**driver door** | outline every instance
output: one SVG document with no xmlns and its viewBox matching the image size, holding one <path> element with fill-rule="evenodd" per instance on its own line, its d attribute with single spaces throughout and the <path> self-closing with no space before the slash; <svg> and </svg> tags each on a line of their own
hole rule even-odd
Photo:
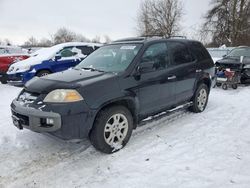
<svg viewBox="0 0 250 188">
<path fill-rule="evenodd" d="M 170 107 L 175 104 L 175 78 L 172 70 L 168 68 L 170 61 L 167 44 L 163 42 L 164 43 L 157 43 L 152 45 L 147 48 L 142 57 L 141 62 L 139 66 L 140 72 L 140 78 L 138 82 L 139 99 L 140 107 L 140 114 L 145 115 L 152 114 L 162 110 Z"/>
</svg>

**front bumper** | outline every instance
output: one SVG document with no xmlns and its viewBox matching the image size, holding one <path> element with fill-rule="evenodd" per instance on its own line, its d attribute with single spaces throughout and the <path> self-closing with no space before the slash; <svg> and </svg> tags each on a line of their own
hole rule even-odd
<svg viewBox="0 0 250 188">
<path fill-rule="evenodd" d="M 11 103 L 12 117 L 14 125 L 20 129 L 26 128 L 36 132 L 54 132 L 60 129 L 61 127 L 61 115 L 57 113 L 50 112 L 46 112 L 32 108 L 26 107 L 23 106 L 16 101 L 13 101 L 12 105 Z M 47 119 L 53 120 L 53 124 L 46 124 Z"/>
<path fill-rule="evenodd" d="M 49 133 L 64 140 L 81 139 L 88 137 L 89 132 L 91 129 L 94 122 L 95 114 L 96 116 L 96 111 L 90 110 L 84 102 L 79 102 L 71 104 L 52 104 L 30 105 L 26 106 L 21 103 L 15 99 L 11 104 L 12 116 L 13 122 L 16 127 L 20 129 L 26 128 L 35 132 L 44 133 Z M 52 125 L 46 124 L 47 120 L 53 121 Z"/>
<path fill-rule="evenodd" d="M 16 86 L 20 86 L 24 85 L 24 84 L 35 76 L 35 73 L 27 72 L 21 72 L 23 73 L 9 74 L 8 73 L 7 80 L 8 84 Z"/>
</svg>

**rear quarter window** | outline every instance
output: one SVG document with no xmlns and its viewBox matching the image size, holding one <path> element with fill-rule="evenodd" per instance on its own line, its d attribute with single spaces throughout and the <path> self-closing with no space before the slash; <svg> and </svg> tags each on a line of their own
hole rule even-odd
<svg viewBox="0 0 250 188">
<path fill-rule="evenodd" d="M 199 61 L 210 59 L 211 59 L 211 57 L 207 50 L 206 49 L 201 43 L 197 42 L 192 42 L 190 45 L 192 52 L 195 58 Z"/>
<path fill-rule="evenodd" d="M 94 50 L 94 48 L 93 47 L 85 46 L 80 46 L 76 47 L 76 48 L 80 49 L 83 55 L 90 55 Z"/>
<path fill-rule="evenodd" d="M 179 42 L 171 42 L 169 43 L 168 43 L 170 50 L 171 48 L 172 56 L 172 64 L 175 65 L 179 65 L 189 63 L 193 61 L 194 59 L 194 58 L 190 52 L 190 51 L 187 46 L 186 44 Z"/>
</svg>

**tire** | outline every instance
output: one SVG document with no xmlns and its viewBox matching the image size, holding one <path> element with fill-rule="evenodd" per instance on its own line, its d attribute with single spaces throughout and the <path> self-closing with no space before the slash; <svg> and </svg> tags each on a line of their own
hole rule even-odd
<svg viewBox="0 0 250 188">
<path fill-rule="evenodd" d="M 41 77 L 45 76 L 49 74 L 51 74 L 51 72 L 47 70 L 43 70 L 39 71 L 36 75 L 36 76 Z"/>
<path fill-rule="evenodd" d="M 93 127 L 90 133 L 90 140 L 93 146 L 98 150 L 104 153 L 110 154 L 119 150 L 125 146 L 129 140 L 131 136 L 133 128 L 133 119 L 131 114 L 129 110 L 123 106 L 113 106 L 103 110 L 98 114 Z M 120 137 L 120 140 L 117 138 Z"/>
<path fill-rule="evenodd" d="M 232 87 L 232 88 L 236 90 L 238 87 L 238 85 L 237 84 L 233 84 Z"/>
<path fill-rule="evenodd" d="M 221 87 L 222 84 L 217 82 L 216 85 L 217 87 Z"/>
<path fill-rule="evenodd" d="M 0 80 L 1 83 L 3 84 L 7 84 L 7 76 L 5 75 L 3 75 Z"/>
<path fill-rule="evenodd" d="M 224 90 L 227 90 L 228 89 L 228 85 L 224 83 L 222 86 L 223 91 Z"/>
<path fill-rule="evenodd" d="M 196 91 L 192 100 L 193 104 L 189 109 L 191 111 L 195 113 L 199 113 L 203 112 L 206 108 L 208 102 L 209 94 L 209 90 L 207 85 L 202 83 L 202 84 L 199 85 Z"/>
<path fill-rule="evenodd" d="M 7 80 L 6 79 L 2 79 L 0 82 L 3 84 L 7 84 Z"/>
</svg>

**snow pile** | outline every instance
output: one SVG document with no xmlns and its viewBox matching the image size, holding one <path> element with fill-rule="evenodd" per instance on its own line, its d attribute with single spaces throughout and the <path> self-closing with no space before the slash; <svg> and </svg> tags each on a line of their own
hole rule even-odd
<svg viewBox="0 0 250 188">
<path fill-rule="evenodd" d="M 51 187 L 55 188 L 68 187 L 162 187 L 172 187 L 198 188 L 215 187 L 226 188 L 231 187 L 248 188 L 250 184 L 250 128 L 249 121 L 250 113 L 249 109 L 250 87 L 241 87 L 237 90 L 231 90 L 225 91 L 219 88 L 212 89 L 207 110 L 200 114 L 194 114 L 185 110 L 179 111 L 138 128 L 133 134 L 127 146 L 117 153 L 110 155 L 102 154 L 95 150 L 87 140 L 77 143 L 64 142 L 53 137 L 32 132 L 27 130 L 19 131 L 12 125 L 9 106 L 12 99 L 17 96 L 20 89 L 8 86 L 0 85 L 1 100 L 0 105 L 0 127 L 1 131 L 0 138 L 0 187 Z"/>
</svg>

